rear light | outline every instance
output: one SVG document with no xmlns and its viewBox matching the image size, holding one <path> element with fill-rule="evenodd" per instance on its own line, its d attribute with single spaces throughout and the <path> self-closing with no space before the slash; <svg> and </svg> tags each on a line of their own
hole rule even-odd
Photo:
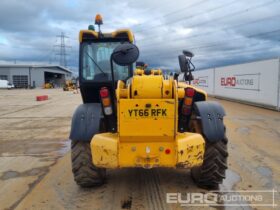
<svg viewBox="0 0 280 210">
<path fill-rule="evenodd" d="M 188 97 L 193 97 L 195 93 L 195 90 L 192 88 L 186 88 L 185 91 L 185 95 Z"/>
<path fill-rule="evenodd" d="M 192 103 L 192 98 L 190 98 L 186 97 L 184 100 L 184 104 L 188 106 L 190 106 Z"/>
<path fill-rule="evenodd" d="M 101 101 L 103 106 L 104 114 L 107 115 L 111 115 L 113 112 L 111 102 L 110 93 L 108 89 L 109 88 L 104 87 L 102 89 L 101 87 L 100 93 Z"/>
<path fill-rule="evenodd" d="M 101 98 L 104 98 L 109 96 L 109 90 L 105 87 L 104 87 L 100 90 L 100 94 Z"/>
<path fill-rule="evenodd" d="M 110 98 L 109 97 L 107 98 L 102 98 L 102 103 L 104 107 L 110 106 L 111 104 Z"/>
<path fill-rule="evenodd" d="M 193 88 L 189 88 L 189 87 L 185 89 L 185 95 L 182 107 L 182 114 L 185 115 L 190 115 L 192 110 L 193 98 L 193 97 L 195 94 L 195 89 Z"/>
</svg>

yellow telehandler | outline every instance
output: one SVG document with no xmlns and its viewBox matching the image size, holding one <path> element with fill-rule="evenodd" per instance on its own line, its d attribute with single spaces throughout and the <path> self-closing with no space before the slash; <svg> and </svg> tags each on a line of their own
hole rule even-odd
<svg viewBox="0 0 280 210">
<path fill-rule="evenodd" d="M 81 94 L 83 102 L 76 110 L 73 116 L 70 137 L 72 141 L 72 170 L 76 183 L 84 188 L 104 184 L 106 169 L 127 168 L 141 167 L 147 169 L 158 167 L 181 168 L 191 169 L 191 175 L 198 186 L 206 188 L 217 188 L 224 178 L 227 167 L 227 140 L 223 118 L 226 112 L 218 103 L 207 101 L 207 95 L 204 91 L 190 85 L 194 68 L 191 61 L 193 54 L 186 50 L 179 57 L 179 63 L 184 80 L 180 81 L 172 76 L 164 77 L 160 69 L 152 69 L 147 72 L 141 68 L 135 68 L 135 63 L 139 56 L 139 50 L 134 44 L 134 36 L 130 30 L 118 30 L 111 33 L 101 33 L 100 26 L 103 22 L 101 16 L 97 14 L 95 22 L 100 29 L 96 32 L 91 24 L 87 30 L 81 30 L 79 35 L 80 47 L 79 79 Z"/>
<path fill-rule="evenodd" d="M 63 90 L 66 91 L 72 91 L 77 90 L 77 87 L 74 81 L 73 83 L 73 80 L 66 80 L 64 85 L 63 86 Z"/>
</svg>

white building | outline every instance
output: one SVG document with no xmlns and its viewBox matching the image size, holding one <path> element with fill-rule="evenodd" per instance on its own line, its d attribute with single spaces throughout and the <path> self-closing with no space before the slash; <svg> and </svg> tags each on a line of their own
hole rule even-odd
<svg viewBox="0 0 280 210">
<path fill-rule="evenodd" d="M 52 83 L 56 87 L 62 87 L 65 81 L 72 78 L 72 72 L 68 69 L 64 67 L 60 66 L 48 65 L 31 65 L 9 64 L 0 64 L 0 80 L 7 80 L 11 83 L 17 88 L 28 88 L 33 87 L 31 88 L 42 87 L 46 83 Z"/>
</svg>

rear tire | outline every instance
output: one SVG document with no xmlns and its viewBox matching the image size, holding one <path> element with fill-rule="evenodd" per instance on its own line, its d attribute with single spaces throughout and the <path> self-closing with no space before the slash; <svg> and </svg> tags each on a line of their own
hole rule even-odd
<svg viewBox="0 0 280 210">
<path fill-rule="evenodd" d="M 106 169 L 100 168 L 95 167 L 92 162 L 92 157 L 91 153 L 90 144 L 89 142 L 76 141 L 72 141 L 71 144 L 71 150 L 72 170 L 75 182 L 82 187 L 90 187 L 102 185 L 105 181 Z"/>
<path fill-rule="evenodd" d="M 226 129 L 224 126 L 224 138 L 216 142 L 209 142 L 204 136 L 205 142 L 205 150 L 203 162 L 202 166 L 191 168 L 191 175 L 197 186 L 207 189 L 218 189 L 220 183 L 221 185 L 226 176 L 227 162 L 228 153 L 227 146 L 228 140 L 226 136 Z M 190 123 L 190 128 L 191 132 L 198 133 L 202 134 L 202 129 L 201 122 L 198 117 L 197 113 L 193 113 Z"/>
<path fill-rule="evenodd" d="M 227 159 L 228 155 L 227 148 L 227 143 L 228 141 L 226 137 L 225 138 L 219 141 L 214 143 L 210 143 L 206 142 L 204 158 L 202 166 L 193 168 L 191 170 L 191 175 L 193 179 L 199 187 L 209 189 L 218 189 L 220 184 L 222 183 L 223 179 L 225 179 L 225 172 L 227 168 Z"/>
</svg>

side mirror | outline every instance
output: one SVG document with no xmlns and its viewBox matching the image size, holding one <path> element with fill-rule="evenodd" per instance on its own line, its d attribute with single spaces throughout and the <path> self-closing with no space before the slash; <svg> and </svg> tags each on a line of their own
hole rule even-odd
<svg viewBox="0 0 280 210">
<path fill-rule="evenodd" d="M 181 72 L 188 72 L 189 69 L 187 64 L 188 62 L 188 61 L 185 55 L 179 55 L 178 57 L 179 61 L 179 65 L 180 65 Z"/>
<path fill-rule="evenodd" d="M 186 56 L 191 58 L 195 56 L 194 55 L 191 51 L 185 50 L 183 50 L 183 54 Z"/>
<path fill-rule="evenodd" d="M 121 66 L 127 66 L 133 64 L 138 59 L 139 55 L 139 50 L 137 46 L 133 44 L 129 43 L 125 43 L 116 47 L 113 52 L 111 56 L 112 60 L 117 64 Z"/>
</svg>

